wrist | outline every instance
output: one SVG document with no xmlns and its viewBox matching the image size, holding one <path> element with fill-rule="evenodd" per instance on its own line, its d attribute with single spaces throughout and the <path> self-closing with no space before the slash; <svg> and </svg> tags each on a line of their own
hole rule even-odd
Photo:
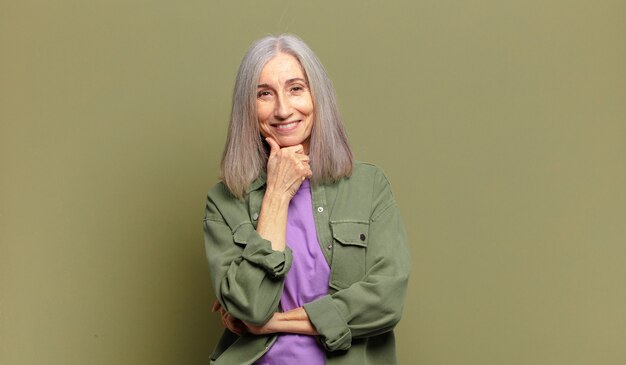
<svg viewBox="0 0 626 365">
<path fill-rule="evenodd" d="M 291 195 L 287 192 L 281 191 L 268 187 L 264 194 L 263 203 L 267 203 L 268 205 L 280 208 L 287 208 L 291 199 Z"/>
<path fill-rule="evenodd" d="M 277 324 L 278 320 L 277 315 L 280 313 L 276 312 L 275 312 L 268 322 L 263 326 L 264 330 L 264 334 L 270 334 L 280 332 L 279 330 L 279 326 Z"/>
</svg>

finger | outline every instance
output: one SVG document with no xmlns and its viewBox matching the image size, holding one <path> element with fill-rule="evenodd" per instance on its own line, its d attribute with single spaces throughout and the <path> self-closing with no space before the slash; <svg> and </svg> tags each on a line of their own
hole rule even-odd
<svg viewBox="0 0 626 365">
<path fill-rule="evenodd" d="M 236 333 L 237 330 L 231 326 L 230 325 L 226 327 L 228 330 L 234 333 Z"/>
<path fill-rule="evenodd" d="M 222 313 L 221 318 L 222 322 L 226 328 L 227 326 L 228 328 L 228 320 L 226 316 L 227 316 L 226 314 Z"/>
<path fill-rule="evenodd" d="M 225 327 L 229 329 L 231 332 L 235 332 L 235 329 L 232 323 L 230 322 L 225 322 L 226 326 Z"/>
<path fill-rule="evenodd" d="M 221 307 L 221 305 L 218 300 L 215 300 L 215 301 L 212 306 L 211 311 L 214 312 L 218 311 Z"/>
<path fill-rule="evenodd" d="M 229 314 L 228 314 L 224 317 L 226 322 L 228 323 L 229 327 L 235 327 L 236 320 L 237 322 L 238 320 L 236 318 Z"/>
<path fill-rule="evenodd" d="M 228 329 L 232 332 L 239 336 L 243 335 L 244 331 L 240 328 L 231 328 L 233 329 Z"/>
<path fill-rule="evenodd" d="M 224 321 L 223 323 L 224 327 L 231 331 L 231 332 L 235 332 L 236 330 L 231 322 L 228 321 Z"/>
<path fill-rule="evenodd" d="M 235 334 L 241 335 L 243 332 L 243 330 L 239 320 L 229 315 L 226 327 L 232 332 L 237 333 Z"/>
<path fill-rule="evenodd" d="M 308 155 L 304 154 L 295 154 L 295 156 L 298 160 L 303 161 L 307 161 L 307 163 L 310 159 L 310 157 Z"/>
<path fill-rule="evenodd" d="M 273 154 L 277 152 L 281 149 L 277 142 L 272 138 L 270 137 L 268 137 L 264 140 L 266 140 L 270 147 L 270 154 Z"/>
<path fill-rule="evenodd" d="M 305 170 L 305 175 L 303 175 L 307 178 L 311 178 L 313 174 L 312 175 L 312 170 L 310 168 L 307 168 L 306 172 Z M 306 166 L 308 167 L 308 165 Z"/>
<path fill-rule="evenodd" d="M 284 150 L 292 152 L 298 154 L 304 154 L 304 150 L 302 145 L 300 144 L 296 145 L 295 145 L 283 148 Z"/>
<path fill-rule="evenodd" d="M 248 332 L 247 328 L 244 326 L 236 328 L 237 332 L 236 333 L 240 336 L 241 336 L 247 332 Z"/>
<path fill-rule="evenodd" d="M 237 320 L 232 323 L 233 331 L 233 332 L 239 335 L 243 334 L 245 332 L 246 328 L 241 322 L 242 321 Z"/>
</svg>

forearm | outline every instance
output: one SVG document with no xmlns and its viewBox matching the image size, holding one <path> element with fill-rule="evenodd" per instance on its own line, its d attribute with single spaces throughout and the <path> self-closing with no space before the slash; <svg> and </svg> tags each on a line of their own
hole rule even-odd
<svg viewBox="0 0 626 365">
<path fill-rule="evenodd" d="M 274 324 L 276 332 L 294 333 L 308 335 L 319 335 L 310 321 L 306 312 L 302 307 L 300 307 L 286 312 L 279 312 L 274 315 L 275 320 Z"/>
<path fill-rule="evenodd" d="M 286 225 L 289 202 L 289 198 L 281 194 L 277 194 L 270 190 L 267 190 L 263 200 L 256 230 L 261 237 L 271 242 L 272 249 L 278 251 L 284 251 L 286 244 Z"/>
<path fill-rule="evenodd" d="M 318 334 L 309 319 L 307 314 L 303 308 L 301 307 L 285 312 L 276 312 L 266 324 L 262 326 L 253 326 L 247 325 L 250 331 L 255 334 L 286 333 L 309 335 L 314 336 Z"/>
</svg>

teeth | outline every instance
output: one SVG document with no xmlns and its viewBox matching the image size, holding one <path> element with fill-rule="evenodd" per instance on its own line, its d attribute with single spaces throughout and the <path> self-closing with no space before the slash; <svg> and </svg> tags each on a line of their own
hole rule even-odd
<svg viewBox="0 0 626 365">
<path fill-rule="evenodd" d="M 299 122 L 295 121 L 297 122 L 293 122 L 286 124 L 275 125 L 276 128 L 279 129 L 287 129 L 291 128 L 297 124 Z"/>
</svg>

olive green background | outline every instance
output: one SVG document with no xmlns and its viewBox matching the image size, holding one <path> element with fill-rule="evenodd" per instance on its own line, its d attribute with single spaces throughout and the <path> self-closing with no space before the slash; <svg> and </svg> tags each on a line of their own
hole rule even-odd
<svg viewBox="0 0 626 365">
<path fill-rule="evenodd" d="M 320 56 L 335 84 L 343 116 L 357 158 L 379 164 L 390 178 L 408 230 L 414 265 L 403 319 L 396 331 L 402 364 L 625 364 L 626 356 L 626 2 L 622 1 L 312 1 L 13 1 L 0 0 L 0 364 L 205 364 L 222 326 L 210 309 L 213 299 L 203 247 L 201 218 L 206 190 L 216 182 L 236 69 L 250 42 L 269 33 L 292 32 L 301 36 Z"/>
</svg>

